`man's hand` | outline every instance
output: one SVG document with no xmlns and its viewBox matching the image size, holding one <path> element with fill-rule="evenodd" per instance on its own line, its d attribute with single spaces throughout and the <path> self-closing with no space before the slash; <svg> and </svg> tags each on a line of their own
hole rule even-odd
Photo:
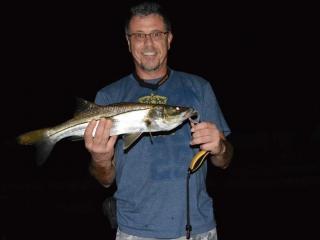
<svg viewBox="0 0 320 240">
<path fill-rule="evenodd" d="M 222 134 L 218 129 L 215 124 L 208 122 L 202 122 L 197 124 L 191 123 L 192 141 L 189 143 L 192 145 L 200 145 L 200 149 L 202 150 L 209 151 L 212 155 L 216 155 L 221 153 L 222 152 L 224 147 L 222 141 L 224 138 Z"/>
<path fill-rule="evenodd" d="M 112 120 L 102 119 L 98 121 L 93 120 L 89 123 L 85 131 L 84 136 L 85 146 L 90 153 L 95 164 L 102 165 L 110 165 L 114 154 L 114 147 L 117 137 L 118 136 L 110 136 L 110 131 L 112 124 Z M 93 133 L 95 128 L 96 128 L 94 136 L 93 137 Z"/>
<path fill-rule="evenodd" d="M 215 166 L 220 167 L 224 169 L 227 168 L 230 163 L 231 159 L 233 155 L 233 148 L 231 144 L 226 140 L 222 132 L 221 133 L 214 123 L 207 122 L 203 122 L 196 124 L 191 122 L 192 139 L 190 143 L 192 145 L 199 145 L 200 149 L 207 151 L 211 154 L 211 161 Z"/>
<path fill-rule="evenodd" d="M 115 174 L 113 158 L 114 156 L 114 147 L 118 136 L 110 136 L 110 130 L 112 126 L 112 121 L 105 119 L 100 119 L 99 121 L 93 120 L 89 123 L 85 131 L 84 136 L 85 145 L 86 149 L 90 152 L 92 159 L 90 167 L 91 174 L 101 183 L 104 185 L 110 185 L 114 178 Z"/>
</svg>

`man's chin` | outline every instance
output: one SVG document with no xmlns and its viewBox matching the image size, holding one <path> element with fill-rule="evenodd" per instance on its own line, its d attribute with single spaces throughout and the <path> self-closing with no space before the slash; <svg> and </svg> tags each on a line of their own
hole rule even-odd
<svg viewBox="0 0 320 240">
<path fill-rule="evenodd" d="M 160 66 L 159 65 L 153 66 L 155 65 L 150 66 L 152 65 L 144 65 L 140 66 L 146 71 L 151 72 L 158 70 Z"/>
</svg>

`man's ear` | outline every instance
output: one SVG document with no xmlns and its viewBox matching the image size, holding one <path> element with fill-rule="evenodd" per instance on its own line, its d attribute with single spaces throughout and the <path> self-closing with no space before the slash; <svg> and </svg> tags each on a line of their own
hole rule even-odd
<svg viewBox="0 0 320 240">
<path fill-rule="evenodd" d="M 173 40 L 173 35 L 170 31 L 168 34 L 168 43 L 167 41 L 168 51 L 170 49 L 172 40 Z"/>
<path fill-rule="evenodd" d="M 128 36 L 126 36 L 126 38 L 128 46 L 129 52 L 131 52 L 131 44 L 130 40 Z"/>
</svg>

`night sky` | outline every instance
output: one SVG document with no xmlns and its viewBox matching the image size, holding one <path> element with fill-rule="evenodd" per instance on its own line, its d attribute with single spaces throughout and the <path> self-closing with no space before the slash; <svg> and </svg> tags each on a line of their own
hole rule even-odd
<svg viewBox="0 0 320 240">
<path fill-rule="evenodd" d="M 310 220 L 319 216 L 320 159 L 318 154 L 320 145 L 320 116 L 318 90 L 315 85 L 319 78 L 316 69 L 315 35 L 319 28 L 315 26 L 314 7 L 281 4 L 211 3 L 204 1 L 161 1 L 167 8 L 172 21 L 174 38 L 169 54 L 169 66 L 174 69 L 199 75 L 210 81 L 232 132 L 229 138 L 236 150 L 232 165 L 225 171 L 209 166 L 208 179 L 208 192 L 213 196 L 220 239 L 269 239 L 306 239 L 317 232 L 318 222 Z M 55 147 L 46 164 L 40 167 L 35 164 L 33 148 L 17 146 L 14 141 L 16 136 L 26 131 L 58 124 L 72 117 L 75 109 L 75 98 L 80 97 L 92 101 L 100 88 L 130 73 L 133 68 L 131 57 L 128 51 L 123 27 L 126 10 L 133 1 L 119 1 L 109 6 L 90 4 L 34 4 L 26 3 L 3 5 L 2 50 L 1 113 L 0 210 L 0 237 L 7 240 L 27 238 L 38 239 L 112 239 L 113 233 L 101 209 L 103 200 L 114 193 L 115 186 L 105 190 L 88 173 L 89 156 L 82 142 L 61 141 Z"/>
</svg>

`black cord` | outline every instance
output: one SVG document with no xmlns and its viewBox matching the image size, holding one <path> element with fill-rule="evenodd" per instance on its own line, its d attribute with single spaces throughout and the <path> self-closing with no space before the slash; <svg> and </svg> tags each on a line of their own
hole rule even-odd
<svg viewBox="0 0 320 240">
<path fill-rule="evenodd" d="M 189 207 L 190 209 L 189 203 L 190 199 L 189 192 L 189 182 L 191 173 L 188 169 L 188 172 L 186 180 L 186 214 L 187 218 L 186 229 L 186 239 L 190 239 L 192 228 L 191 224 L 190 223 L 190 211 Z"/>
<path fill-rule="evenodd" d="M 148 88 L 154 90 L 158 89 L 160 86 L 168 80 L 170 74 L 170 70 L 171 69 L 167 68 L 167 71 L 165 75 L 159 79 L 157 83 L 154 84 L 150 83 L 149 82 L 142 79 L 138 76 L 136 72 L 133 72 L 133 75 L 134 77 L 138 82 L 140 86 Z"/>
</svg>

